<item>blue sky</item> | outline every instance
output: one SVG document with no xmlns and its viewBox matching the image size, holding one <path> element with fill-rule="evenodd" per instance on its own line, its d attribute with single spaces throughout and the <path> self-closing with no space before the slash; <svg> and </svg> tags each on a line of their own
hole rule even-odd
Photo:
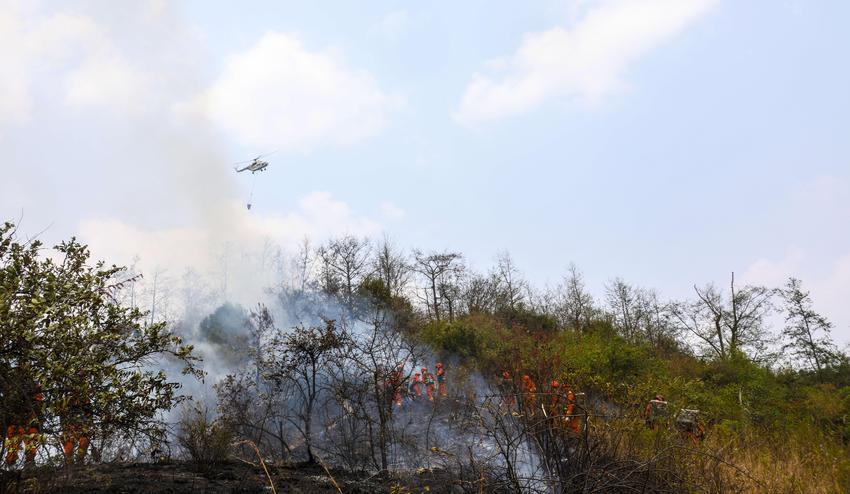
<svg viewBox="0 0 850 494">
<path fill-rule="evenodd" d="M 582 269 L 595 292 L 614 276 L 659 289 L 666 297 L 688 297 L 693 283 L 726 282 L 732 270 L 747 281 L 776 285 L 793 274 L 812 290 L 817 306 L 837 323 L 837 339 L 850 343 L 850 126 L 849 3 L 837 1 L 630 0 L 515 2 L 207 2 L 0 2 L 0 170 L 0 210 L 6 218 L 24 214 L 24 230 L 58 238 L 76 232 L 104 255 L 119 261 L 136 254 L 154 266 L 196 263 L 217 242 L 268 237 L 289 246 L 305 235 L 318 239 L 345 232 L 369 235 L 390 234 L 400 245 L 464 251 L 472 265 L 485 270 L 499 251 L 508 250 L 534 284 L 557 283 L 571 260 Z M 244 210 L 252 178 L 232 173 L 230 163 L 276 149 L 269 171 L 256 179 L 252 211 Z"/>
</svg>

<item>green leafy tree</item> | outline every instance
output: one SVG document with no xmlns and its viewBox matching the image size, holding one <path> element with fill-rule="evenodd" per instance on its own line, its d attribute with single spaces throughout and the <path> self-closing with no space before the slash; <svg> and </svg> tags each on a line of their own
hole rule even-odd
<svg viewBox="0 0 850 494">
<path fill-rule="evenodd" d="M 161 412 L 171 409 L 180 398 L 177 393 L 180 383 L 169 380 L 162 368 L 162 358 L 170 358 L 184 367 L 183 372 L 200 376 L 191 348 L 170 332 L 165 323 L 149 324 L 143 311 L 120 304 L 117 296 L 127 281 L 123 267 L 106 266 L 102 260 L 90 265 L 88 249 L 73 238 L 56 246 L 53 254 L 45 255 L 39 240 L 22 242 L 17 239 L 14 225 L 7 223 L 0 227 L 0 386 L 3 399 L 0 406 L 4 421 L 29 412 L 37 412 L 42 434 L 59 438 L 71 423 L 85 428 L 87 436 L 98 439 L 121 435 L 128 438 L 157 440 L 165 430 Z M 41 385 L 43 400 L 36 411 L 32 398 L 15 392 L 30 383 Z"/>
<path fill-rule="evenodd" d="M 830 337 L 832 323 L 823 316 L 814 311 L 812 307 L 812 302 L 809 292 L 803 290 L 801 280 L 790 278 L 784 288 L 779 291 L 784 303 L 784 311 L 786 315 L 786 324 L 782 332 L 785 342 L 783 349 L 801 361 L 822 380 L 824 370 L 836 361 L 838 351 Z"/>
</svg>

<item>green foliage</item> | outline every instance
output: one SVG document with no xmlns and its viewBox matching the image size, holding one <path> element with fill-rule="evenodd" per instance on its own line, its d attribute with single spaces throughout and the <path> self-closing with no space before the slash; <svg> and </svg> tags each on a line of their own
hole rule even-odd
<svg viewBox="0 0 850 494">
<path fill-rule="evenodd" d="M 551 351 L 557 352 L 562 363 L 563 374 L 575 376 L 576 380 L 597 385 L 607 384 L 612 385 L 633 385 L 651 378 L 661 378 L 664 372 L 664 368 L 649 347 L 633 344 L 614 334 L 610 326 L 602 323 L 591 323 L 589 330 L 583 333 L 569 332 L 562 332 L 550 343 Z"/>
<path fill-rule="evenodd" d="M 177 400 L 178 383 L 169 380 L 163 371 L 152 370 L 152 364 L 162 355 L 170 355 L 185 364 L 185 372 L 197 373 L 191 347 L 186 346 L 161 323 L 146 324 L 145 314 L 137 309 L 121 306 L 114 296 L 123 286 L 119 279 L 124 269 L 101 262 L 90 265 L 88 248 L 72 239 L 57 246 L 52 256 L 43 255 L 40 241 L 17 242 L 13 225 L 6 223 L 0 230 L 0 378 L 2 396 L 10 396 L 23 385 L 38 383 L 42 388 L 43 402 L 36 407 L 31 396 L 2 401 L 3 420 L 20 420 L 21 416 L 37 416 L 44 434 L 60 435 L 62 422 L 82 420 L 101 437 L 115 433 L 142 437 L 159 435 L 163 430 L 159 412 L 172 408 Z"/>
<path fill-rule="evenodd" d="M 791 277 L 783 289 L 779 291 L 785 303 L 786 324 L 782 334 L 786 341 L 782 349 L 795 357 L 797 361 L 815 372 L 820 379 L 824 370 L 832 366 L 838 357 L 839 353 L 830 336 L 830 332 L 833 325 L 823 316 L 813 310 L 813 305 L 809 292 L 803 291 L 801 281 Z"/>
<path fill-rule="evenodd" d="M 521 305 L 511 309 L 507 308 L 498 312 L 498 316 L 509 326 L 515 325 L 524 328 L 529 331 L 538 332 L 554 332 L 557 328 L 557 321 L 553 316 L 540 313 Z"/>
<path fill-rule="evenodd" d="M 367 277 L 357 286 L 357 294 L 358 304 L 357 311 L 360 317 L 367 320 L 377 313 L 384 317 L 391 317 L 397 330 L 404 333 L 410 332 L 418 323 L 411 303 L 406 297 L 394 295 L 390 289 L 382 279 L 374 277 Z"/>
<path fill-rule="evenodd" d="M 457 355 L 463 358 L 477 357 L 481 354 L 486 343 L 486 336 L 470 321 L 465 319 L 453 322 L 441 321 L 433 321 L 424 326 L 421 332 L 421 337 L 427 344 L 443 353 Z"/>
<path fill-rule="evenodd" d="M 718 420 L 726 419 L 733 420 L 746 420 L 753 424 L 767 426 L 778 423 L 787 417 L 788 406 L 786 393 L 776 376 L 768 370 L 745 358 L 741 356 L 727 360 L 717 360 L 706 365 L 702 378 L 710 395 L 703 400 L 705 408 Z"/>
</svg>

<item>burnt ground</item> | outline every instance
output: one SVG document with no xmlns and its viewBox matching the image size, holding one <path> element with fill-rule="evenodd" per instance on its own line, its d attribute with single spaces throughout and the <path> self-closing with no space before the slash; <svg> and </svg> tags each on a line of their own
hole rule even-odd
<svg viewBox="0 0 850 494">
<path fill-rule="evenodd" d="M 242 463 L 229 463 L 202 473 L 187 463 L 171 462 L 162 464 L 142 463 L 103 464 L 77 467 L 73 469 L 39 468 L 25 472 L 0 472 L 0 494 L 35 493 L 65 493 L 128 494 L 145 493 L 164 494 L 201 493 L 211 494 L 240 493 L 272 493 L 272 489 L 262 468 Z M 438 473 L 410 474 L 405 478 L 388 475 L 373 475 L 331 471 L 333 478 L 339 485 L 341 492 L 372 494 L 390 492 L 408 493 L 413 492 L 453 492 L 449 482 Z M 339 493 L 330 475 L 319 465 L 268 465 L 277 493 Z"/>
</svg>

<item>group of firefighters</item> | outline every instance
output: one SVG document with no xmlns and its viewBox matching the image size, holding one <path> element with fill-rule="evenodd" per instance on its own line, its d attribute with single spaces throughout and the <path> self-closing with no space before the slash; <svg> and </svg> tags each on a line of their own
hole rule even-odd
<svg viewBox="0 0 850 494">
<path fill-rule="evenodd" d="M 17 464 L 22 450 L 25 466 L 34 465 L 39 447 L 45 442 L 42 429 L 44 398 L 40 384 L 29 379 L 15 383 L 19 387 L 13 392 L 5 392 L 3 407 L 5 427 L 2 431 L 6 467 L 13 467 Z M 62 430 L 60 437 L 65 460 L 69 463 L 82 463 L 85 459 L 89 447 L 93 415 L 88 401 L 78 397 L 71 399 L 60 419 Z"/>
<path fill-rule="evenodd" d="M 501 405 L 505 410 L 517 411 L 517 395 L 520 399 L 520 412 L 532 417 L 541 412 L 547 417 L 554 418 L 556 423 L 573 432 L 577 433 L 582 430 L 582 421 L 585 411 L 578 408 L 576 396 L 568 384 L 554 380 L 550 382 L 548 393 L 540 393 L 535 382 L 528 374 L 523 375 L 518 385 L 514 381 L 508 371 L 503 371 L 500 387 Z M 681 435 L 695 443 L 701 442 L 705 435 L 705 428 L 700 419 L 700 410 L 681 409 L 675 418 L 675 426 Z M 652 430 L 657 430 L 659 426 L 668 417 L 667 404 L 662 395 L 658 394 L 647 403 L 644 412 L 647 427 Z"/>
<path fill-rule="evenodd" d="M 422 367 L 419 372 L 414 372 L 409 388 L 409 395 L 412 399 L 417 400 L 422 398 L 423 388 L 429 401 L 434 401 L 436 395 L 443 397 L 447 397 L 447 387 L 445 370 L 441 362 L 435 363 L 435 373 L 431 373 L 427 367 Z"/>
<path fill-rule="evenodd" d="M 520 397 L 522 407 L 519 411 L 532 416 L 541 412 L 547 417 L 553 418 L 566 429 L 578 433 L 581 429 L 582 419 L 577 407 L 576 396 L 567 384 L 562 384 L 557 380 L 551 380 L 549 392 L 539 397 L 537 386 L 529 375 L 523 375 L 519 384 L 515 383 L 508 371 L 504 371 L 500 385 L 502 407 L 507 411 L 515 412 L 517 407 L 517 397 Z M 405 370 L 404 363 L 398 364 L 394 370 L 387 373 L 379 370 L 380 377 L 387 391 L 386 395 L 395 406 L 402 406 L 405 396 L 414 401 L 425 399 L 432 402 L 437 398 L 446 397 L 448 393 L 445 369 L 441 362 L 436 362 L 433 374 L 426 366 L 412 374 L 409 385 L 406 389 L 403 385 Z"/>
<path fill-rule="evenodd" d="M 395 369 L 386 374 L 379 369 L 379 377 L 387 391 L 386 396 L 391 397 L 391 402 L 398 406 L 402 406 L 405 394 L 412 400 L 419 400 L 423 398 L 423 392 L 429 401 L 434 401 L 436 397 L 446 397 L 448 393 L 446 375 L 442 363 L 436 362 L 434 374 L 426 367 L 422 367 L 419 372 L 414 372 L 411 378 L 409 386 L 405 389 L 404 385 L 405 368 L 403 363 L 397 365 Z"/>
<path fill-rule="evenodd" d="M 502 374 L 500 386 L 501 398 L 501 405 L 505 410 L 515 411 L 517 404 L 516 396 L 520 397 L 522 406 L 520 411 L 532 417 L 540 413 L 549 418 L 553 418 L 556 425 L 577 434 L 582 428 L 582 413 L 578 410 L 576 395 L 567 383 L 561 383 L 557 380 L 551 380 L 548 393 L 540 393 L 534 380 L 527 374 L 523 375 L 518 386 L 512 378 L 509 372 L 505 370 Z"/>
</svg>

